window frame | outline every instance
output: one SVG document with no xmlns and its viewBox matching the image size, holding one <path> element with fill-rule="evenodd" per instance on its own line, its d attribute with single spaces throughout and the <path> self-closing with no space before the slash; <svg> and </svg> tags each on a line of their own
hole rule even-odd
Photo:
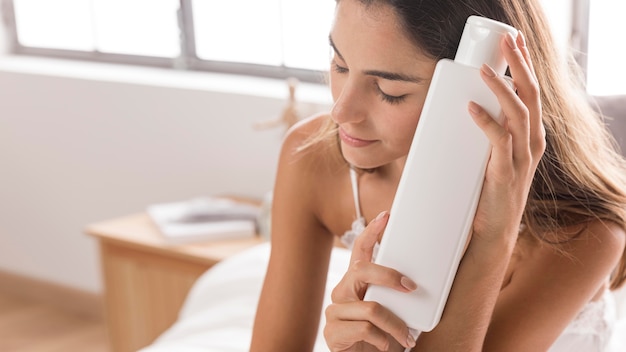
<svg viewBox="0 0 626 352">
<path fill-rule="evenodd" d="M 570 36 L 570 45 L 573 51 L 573 55 L 574 59 L 580 68 L 585 85 L 587 81 L 588 61 L 587 59 L 589 46 L 588 41 L 589 43 L 590 5 L 590 0 L 572 0 L 572 26 Z"/>
</svg>

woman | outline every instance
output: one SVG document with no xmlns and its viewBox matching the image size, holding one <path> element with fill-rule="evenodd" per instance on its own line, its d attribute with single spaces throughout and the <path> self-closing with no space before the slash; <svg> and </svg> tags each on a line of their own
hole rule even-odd
<svg viewBox="0 0 626 352">
<path fill-rule="evenodd" d="M 600 119 L 592 112 L 568 69 L 558 57 L 538 0 L 452 0 L 432 1 L 338 0 L 330 41 L 333 51 L 330 83 L 334 101 L 332 112 L 298 123 L 287 136 L 281 153 L 274 195 L 271 256 L 254 327 L 251 351 L 311 351 L 314 343 L 321 312 L 330 252 L 336 239 L 359 235 L 354 243 L 350 267 L 332 293 L 332 304 L 326 309 L 325 339 L 331 351 L 409 350 L 420 351 L 560 351 L 573 342 L 582 351 L 601 350 L 610 332 L 608 290 L 619 287 L 625 279 L 626 167 Z M 415 336 L 399 318 L 377 303 L 361 301 L 368 284 L 383 285 L 407 293 L 420 286 L 394 270 L 371 263 L 373 249 L 383 231 L 436 62 L 443 57 L 453 59 L 466 18 L 474 13 L 506 23 L 520 30 L 517 38 L 506 36 L 500 46 L 507 61 L 515 91 L 487 65 L 481 68 L 481 77 L 498 98 L 506 118 L 502 127 L 477 104 L 470 102 L 467 109 L 493 145 L 469 243 L 455 279 L 442 319 L 433 331 Z M 584 311 L 588 319 L 579 324 Z"/>
</svg>

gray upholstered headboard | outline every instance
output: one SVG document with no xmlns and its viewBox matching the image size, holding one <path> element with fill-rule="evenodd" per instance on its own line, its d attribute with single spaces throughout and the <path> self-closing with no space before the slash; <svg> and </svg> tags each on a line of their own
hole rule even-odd
<svg viewBox="0 0 626 352">
<path fill-rule="evenodd" d="M 599 96 L 593 98 L 596 102 L 601 113 L 606 116 L 609 127 L 615 137 L 621 148 L 622 154 L 626 155 L 626 95 L 620 95 L 616 96 Z"/>
<path fill-rule="evenodd" d="M 598 105 L 599 110 L 606 116 L 609 127 L 615 137 L 621 148 L 622 154 L 626 156 L 626 95 L 622 95 L 620 96 L 609 96 L 595 97 L 595 100 Z M 618 310 L 618 316 L 622 319 L 626 319 L 626 292 L 626 285 L 615 292 L 616 301 Z"/>
</svg>

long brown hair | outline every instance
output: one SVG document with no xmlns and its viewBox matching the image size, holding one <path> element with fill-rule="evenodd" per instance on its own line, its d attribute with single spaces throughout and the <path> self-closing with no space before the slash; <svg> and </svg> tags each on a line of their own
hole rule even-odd
<svg viewBox="0 0 626 352">
<path fill-rule="evenodd" d="M 614 222 L 626 229 L 626 165 L 614 139 L 601 116 L 593 110 L 582 86 L 578 67 L 572 59 L 563 60 L 551 35 L 546 19 L 537 0 L 501 0 L 501 5 L 511 25 L 519 29 L 525 34 L 540 87 L 547 147 L 533 181 L 523 219 L 531 234 L 549 243 L 558 243 L 564 239 L 545 236 L 554 233 L 560 228 L 599 219 Z M 626 281 L 626 253 L 624 253 L 611 278 L 611 288 L 616 289 Z"/>
<path fill-rule="evenodd" d="M 538 0 L 449 0 L 427 1 L 401 0 L 358 0 L 366 6 L 387 5 L 394 10 L 405 32 L 422 51 L 436 60 L 454 57 L 466 19 L 471 15 L 480 15 L 510 24 L 524 34 L 535 69 L 541 92 L 543 120 L 546 132 L 546 150 L 534 177 L 522 221 L 526 233 L 557 247 L 571 239 L 555 235 L 565 227 L 582 224 L 594 220 L 611 221 L 626 229 L 626 164 L 604 122 L 603 118 L 592 109 L 586 96 L 576 64 L 558 51 L 545 16 Z M 302 145 L 301 150 L 323 141 L 337 144 L 337 131 L 333 122 L 329 117 L 320 130 Z M 611 277 L 611 289 L 619 288 L 626 280 L 626 251 Z"/>
</svg>

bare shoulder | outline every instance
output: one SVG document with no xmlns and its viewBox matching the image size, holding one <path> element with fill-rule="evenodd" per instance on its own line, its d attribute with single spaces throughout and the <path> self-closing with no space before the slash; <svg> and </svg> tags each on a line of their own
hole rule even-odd
<svg viewBox="0 0 626 352">
<path fill-rule="evenodd" d="M 579 238 L 574 239 L 570 245 L 572 254 L 593 274 L 599 277 L 603 275 L 607 277 L 615 270 L 624 254 L 624 250 L 626 243 L 626 230 L 614 222 L 597 220 L 591 222 L 584 226 Z M 594 299 L 598 298 L 602 291 L 602 289 L 595 295 Z"/>
<path fill-rule="evenodd" d="M 328 118 L 328 115 L 324 114 L 317 114 L 299 121 L 295 124 L 287 131 L 283 144 L 283 151 L 293 154 L 310 138 L 316 133 L 318 132 Z"/>
<path fill-rule="evenodd" d="M 498 350 L 512 350 L 510 346 L 516 346 L 517 350 L 545 350 L 556 340 L 563 330 L 576 316 L 587 303 L 600 297 L 607 287 L 608 279 L 618 264 L 623 253 L 626 240 L 626 233 L 619 225 L 608 221 L 595 220 L 579 225 L 564 228 L 553 234 L 544 234 L 546 241 L 526 235 L 520 238 L 516 252 L 519 256 L 512 261 L 510 278 L 501 291 L 495 308 L 489 330 L 490 346 Z M 548 243 L 546 240 L 555 238 L 563 240 L 560 244 Z"/>
<path fill-rule="evenodd" d="M 522 248 L 517 252 L 521 253 L 519 260 L 515 262 L 513 270 L 513 279 L 531 278 L 536 283 L 542 280 L 545 285 L 549 282 L 560 282 L 564 284 L 570 281 L 580 287 L 585 281 L 589 283 L 591 290 L 609 275 L 620 259 L 623 253 L 626 240 L 626 231 L 615 222 L 595 220 L 583 224 L 563 228 L 554 233 L 543 234 L 544 240 L 534 238 L 520 240 L 518 246 Z"/>
<path fill-rule="evenodd" d="M 276 179 L 275 190 L 275 196 L 284 199 L 292 205 L 297 203 L 302 209 L 307 208 L 309 214 L 315 214 L 319 219 L 327 200 L 338 187 L 337 174 L 347 169 L 347 164 L 343 161 L 338 144 L 332 137 L 316 141 L 311 139 L 320 134 L 328 125 L 330 117 L 326 114 L 319 114 L 301 121 L 294 125 L 288 132 L 283 142 Z"/>
<path fill-rule="evenodd" d="M 596 220 L 586 225 L 582 233 L 583 239 L 592 243 L 591 249 L 592 248 L 607 255 L 609 260 L 615 260 L 619 259 L 624 251 L 624 247 L 626 243 L 626 231 L 617 224 L 613 222 Z"/>
<path fill-rule="evenodd" d="M 583 224 L 564 228 L 552 236 L 547 234 L 548 238 L 559 238 L 561 243 L 555 246 L 543 245 L 541 250 L 537 252 L 547 256 L 553 255 L 578 262 L 583 263 L 588 267 L 602 267 L 615 265 L 624 251 L 624 246 L 626 242 L 626 232 L 617 224 L 610 221 L 595 220 Z"/>
<path fill-rule="evenodd" d="M 335 170 L 343 165 L 338 146 L 334 141 L 326 139 L 327 140 L 312 141 L 313 137 L 320 134 L 325 127 L 330 117 L 326 114 L 319 114 L 298 122 L 288 131 L 283 143 L 280 158 L 279 173 L 289 170 L 300 174 L 299 177 L 308 177 L 314 174 L 318 180 L 330 170 Z"/>
</svg>

